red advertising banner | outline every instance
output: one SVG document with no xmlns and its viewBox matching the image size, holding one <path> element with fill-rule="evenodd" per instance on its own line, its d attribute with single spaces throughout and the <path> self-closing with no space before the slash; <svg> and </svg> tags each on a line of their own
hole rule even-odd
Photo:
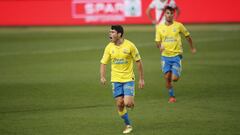
<svg viewBox="0 0 240 135">
<path fill-rule="evenodd" d="M 116 24 L 150 24 L 151 22 L 146 15 L 146 9 L 152 0 L 0 0 L 0 26 L 20 26 L 53 25 L 93 25 Z M 177 20 L 187 23 L 218 23 L 233 22 L 240 23 L 240 15 L 236 5 L 240 5 L 240 0 L 230 0 L 226 2 L 222 2 L 218 0 L 176 0 L 176 4 L 180 9 L 180 15 Z"/>
<path fill-rule="evenodd" d="M 180 8 L 181 12 L 179 17 L 178 20 L 183 22 L 186 23 L 230 23 L 228 22 L 235 23 L 239 23 L 240 21 L 240 16 L 238 8 L 240 5 L 240 0 L 229 0 L 225 1 L 217 0 L 176 0 L 177 4 Z"/>
<path fill-rule="evenodd" d="M 96 24 L 115 23 L 134 23 L 135 19 L 139 19 L 142 20 L 142 5 L 141 0 L 72 0 L 71 6 L 73 19 L 85 22 L 86 23 L 93 24 L 98 23 Z M 134 18 L 133 22 L 129 22 L 131 18 Z"/>
</svg>

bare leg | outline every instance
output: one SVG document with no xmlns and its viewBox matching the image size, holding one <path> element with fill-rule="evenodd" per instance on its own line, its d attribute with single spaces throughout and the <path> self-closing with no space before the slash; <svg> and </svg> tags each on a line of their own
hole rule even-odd
<svg viewBox="0 0 240 135">
<path fill-rule="evenodd" d="M 172 77 L 172 81 L 177 82 L 179 79 L 179 77 L 173 74 L 172 75 L 171 79 Z"/>
<path fill-rule="evenodd" d="M 176 81 L 179 79 L 174 75 L 171 73 L 173 72 L 167 72 L 164 77 L 166 81 L 166 87 L 168 91 L 170 97 L 168 102 L 171 103 L 172 103 L 176 102 L 176 98 L 175 97 L 173 88 L 172 81 Z"/>
<path fill-rule="evenodd" d="M 120 97 L 115 98 L 117 108 L 119 112 L 122 112 L 124 108 L 124 100 L 123 96 L 118 96 Z"/>
<path fill-rule="evenodd" d="M 134 96 L 124 96 L 124 105 L 129 108 L 133 109 L 134 107 Z"/>
<path fill-rule="evenodd" d="M 167 74 L 166 72 L 164 76 L 166 83 L 166 88 L 168 89 L 172 88 L 172 77 L 171 79 L 172 75 L 172 72 L 167 72 Z"/>
<path fill-rule="evenodd" d="M 119 115 L 124 121 L 125 125 L 128 126 L 130 125 L 130 121 L 128 115 L 126 107 L 125 108 L 124 97 L 122 96 L 115 98 L 118 111 Z"/>
</svg>

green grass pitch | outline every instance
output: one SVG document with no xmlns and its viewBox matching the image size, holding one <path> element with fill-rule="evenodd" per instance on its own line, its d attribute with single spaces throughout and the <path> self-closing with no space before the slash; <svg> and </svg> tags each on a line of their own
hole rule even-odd
<svg viewBox="0 0 240 135">
<path fill-rule="evenodd" d="M 110 82 L 105 87 L 100 85 L 99 80 L 99 66 L 104 47 L 108 42 L 108 26 L 90 26 L 86 27 L 18 27 L 10 28 L 4 27 L 0 28 L 0 135 L 122 135 L 123 122 L 119 117 L 112 97 L 111 86 Z M 240 119 L 240 24 L 223 24 L 219 25 L 211 24 L 207 25 L 186 25 L 192 35 L 194 43 L 197 47 L 197 54 L 191 55 L 188 45 L 184 39 L 183 71 L 181 80 L 175 84 L 175 92 L 177 99 L 177 103 L 173 104 L 167 104 L 168 95 L 164 85 L 164 81 L 160 66 L 160 57 L 159 52 L 154 43 L 154 26 L 147 26 L 143 25 L 133 26 L 125 26 L 125 37 L 135 43 L 138 48 L 143 59 L 146 85 L 143 90 L 136 89 L 136 106 L 133 111 L 129 112 L 134 128 L 133 135 L 239 135 L 240 131 L 239 125 Z M 108 72 L 107 76 L 108 82 L 110 79 L 110 73 Z M 107 70 L 110 71 L 110 65 Z"/>
</svg>

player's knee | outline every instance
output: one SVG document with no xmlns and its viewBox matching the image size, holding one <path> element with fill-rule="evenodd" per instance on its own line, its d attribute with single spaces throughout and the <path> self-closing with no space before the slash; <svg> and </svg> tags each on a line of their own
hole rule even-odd
<svg viewBox="0 0 240 135">
<path fill-rule="evenodd" d="M 129 108 L 133 108 L 134 107 L 134 103 L 132 102 L 129 102 L 125 103 L 125 106 Z"/>
<path fill-rule="evenodd" d="M 171 73 L 169 72 L 165 74 L 164 77 L 167 82 L 171 82 L 172 81 L 171 77 Z"/>
<path fill-rule="evenodd" d="M 179 77 L 175 76 L 173 76 L 172 78 L 172 82 L 173 81 L 175 82 L 179 80 Z"/>
<path fill-rule="evenodd" d="M 124 108 L 124 102 L 123 101 L 119 101 L 118 103 L 117 101 L 117 107 L 120 108 Z"/>
</svg>

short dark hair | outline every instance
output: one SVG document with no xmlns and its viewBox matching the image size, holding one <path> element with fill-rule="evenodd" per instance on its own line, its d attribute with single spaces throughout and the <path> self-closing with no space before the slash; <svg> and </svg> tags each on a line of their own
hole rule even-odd
<svg viewBox="0 0 240 135">
<path fill-rule="evenodd" d="M 121 38 L 123 36 L 124 32 L 124 30 L 122 26 L 120 25 L 112 25 L 111 28 L 112 30 L 116 30 L 118 32 L 116 33 L 121 33 Z"/>
<path fill-rule="evenodd" d="M 169 10 L 175 12 L 175 8 L 174 8 L 170 6 L 166 6 L 164 9 L 164 11 Z"/>
</svg>

